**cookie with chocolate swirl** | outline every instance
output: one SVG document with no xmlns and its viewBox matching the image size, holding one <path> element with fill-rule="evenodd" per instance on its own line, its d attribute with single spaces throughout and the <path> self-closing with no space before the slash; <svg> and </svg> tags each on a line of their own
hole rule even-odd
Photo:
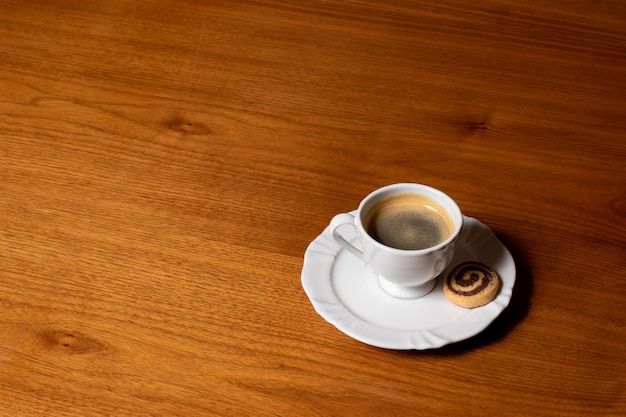
<svg viewBox="0 0 626 417">
<path fill-rule="evenodd" d="M 498 293 L 501 287 L 501 280 L 494 270 L 478 262 L 465 262 L 455 267 L 446 277 L 444 281 L 444 293 L 449 300 L 454 303 L 463 307 L 472 308 L 482 306 L 492 301 Z"/>
</svg>

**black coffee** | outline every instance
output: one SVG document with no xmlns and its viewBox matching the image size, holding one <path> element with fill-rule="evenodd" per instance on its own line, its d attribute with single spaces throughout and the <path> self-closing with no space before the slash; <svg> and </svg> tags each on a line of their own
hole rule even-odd
<svg viewBox="0 0 626 417">
<path fill-rule="evenodd" d="M 404 193 L 388 197 L 375 204 L 368 212 L 365 217 L 364 225 L 369 235 L 379 242 L 390 247 L 407 250 L 417 250 L 432 247 L 446 240 L 454 230 L 454 223 L 444 208 L 431 199 L 422 195 L 413 193 Z"/>
</svg>

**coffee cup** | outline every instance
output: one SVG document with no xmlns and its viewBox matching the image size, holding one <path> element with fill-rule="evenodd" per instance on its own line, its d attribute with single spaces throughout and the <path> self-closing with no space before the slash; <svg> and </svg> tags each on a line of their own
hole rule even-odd
<svg viewBox="0 0 626 417">
<path fill-rule="evenodd" d="M 330 230 L 334 239 L 339 246 L 358 258 L 378 275 L 380 285 L 390 295 L 400 298 L 419 298 L 431 292 L 435 285 L 437 276 L 443 272 L 453 257 L 456 240 L 462 228 L 463 218 L 461 211 L 453 199 L 441 191 L 426 185 L 410 183 L 400 183 L 386 186 L 372 192 L 360 202 L 356 213 L 342 213 L 335 216 L 330 223 Z M 357 236 L 356 241 L 350 241 L 342 235 L 343 226 L 356 228 Z"/>
</svg>

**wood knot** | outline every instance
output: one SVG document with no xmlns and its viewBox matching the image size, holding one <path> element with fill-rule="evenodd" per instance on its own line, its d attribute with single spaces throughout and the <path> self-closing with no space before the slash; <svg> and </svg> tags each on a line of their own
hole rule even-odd
<svg viewBox="0 0 626 417">
<path fill-rule="evenodd" d="M 54 330 L 43 330 L 39 335 L 41 341 L 46 348 L 69 354 L 82 354 L 100 351 L 106 348 L 104 344 L 79 332 Z"/>
<path fill-rule="evenodd" d="M 626 197 L 617 197 L 610 201 L 609 206 L 611 210 L 621 217 L 626 218 Z"/>
<path fill-rule="evenodd" d="M 185 118 L 179 116 L 175 116 L 165 120 L 162 123 L 163 127 L 168 131 L 172 131 L 178 134 L 189 135 L 197 135 L 210 134 L 212 130 L 207 126 L 202 123 L 198 122 L 194 122 Z"/>
</svg>

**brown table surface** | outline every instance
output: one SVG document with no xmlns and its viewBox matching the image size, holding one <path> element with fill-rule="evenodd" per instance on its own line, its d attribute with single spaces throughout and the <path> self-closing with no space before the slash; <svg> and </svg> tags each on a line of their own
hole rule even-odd
<svg viewBox="0 0 626 417">
<path fill-rule="evenodd" d="M 488 0 L 484 1 L 194 1 L 190 0 L 34 1 L 5 0 L 0 7 L 0 415 L 361 416 L 370 415 L 621 416 L 626 414 L 626 5 L 623 1 Z M 516 262 L 517 280 L 510 306 L 480 335 L 437 349 L 404 351 L 376 348 L 348 337 L 317 314 L 300 284 L 304 251 L 336 213 L 352 210 L 365 195 L 383 185 L 403 181 L 429 184 L 452 195 L 465 214 L 486 223 L 510 250 Z"/>
</svg>

